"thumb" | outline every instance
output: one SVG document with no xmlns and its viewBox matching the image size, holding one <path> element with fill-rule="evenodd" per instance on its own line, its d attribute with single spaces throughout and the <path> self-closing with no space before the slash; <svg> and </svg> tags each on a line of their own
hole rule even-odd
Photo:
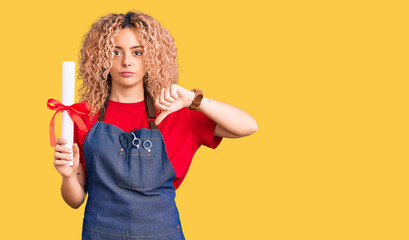
<svg viewBox="0 0 409 240">
<path fill-rule="evenodd" d="M 155 121 L 155 124 L 157 125 L 161 124 L 160 123 L 166 116 L 170 114 L 170 111 L 162 111 L 157 117 Z"/>
<path fill-rule="evenodd" d="M 77 144 L 78 143 L 74 143 L 72 146 L 73 152 L 73 159 L 74 161 L 78 161 L 79 159 L 79 148 Z"/>
</svg>

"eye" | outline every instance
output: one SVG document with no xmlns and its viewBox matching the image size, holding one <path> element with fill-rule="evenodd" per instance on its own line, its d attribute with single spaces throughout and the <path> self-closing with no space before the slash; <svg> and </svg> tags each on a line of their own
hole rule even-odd
<svg viewBox="0 0 409 240">
<path fill-rule="evenodd" d="M 118 56 L 122 53 L 120 51 L 116 50 L 114 52 L 113 50 L 113 54 L 116 56 Z"/>
<path fill-rule="evenodd" d="M 139 56 L 143 54 L 142 53 L 141 51 L 135 51 L 134 53 Z"/>
</svg>

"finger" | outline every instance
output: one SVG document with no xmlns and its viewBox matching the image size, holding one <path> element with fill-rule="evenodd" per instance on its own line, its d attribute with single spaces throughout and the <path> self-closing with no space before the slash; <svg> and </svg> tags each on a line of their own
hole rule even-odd
<svg viewBox="0 0 409 240">
<path fill-rule="evenodd" d="M 56 145 L 55 149 L 54 147 L 55 152 L 61 152 L 69 154 L 73 153 L 72 152 L 72 150 L 68 148 L 61 145 Z"/>
<path fill-rule="evenodd" d="M 69 155 L 64 153 L 56 152 L 55 155 L 55 159 L 58 160 L 67 160 L 71 161 L 72 159 L 73 158 Z"/>
<path fill-rule="evenodd" d="M 168 107 L 162 104 L 158 103 L 156 105 L 157 108 L 164 111 L 168 110 Z"/>
<path fill-rule="evenodd" d="M 55 160 L 54 163 L 54 165 L 66 165 L 70 163 L 72 161 L 62 160 Z"/>
<path fill-rule="evenodd" d="M 75 144 L 77 143 L 73 144 L 73 158 L 75 159 L 79 159 L 79 148 L 77 144 Z"/>
<path fill-rule="evenodd" d="M 167 110 L 168 108 L 168 107 L 162 104 L 161 105 L 159 98 L 160 98 L 159 95 L 155 101 L 155 104 L 158 109 L 163 110 Z"/>
<path fill-rule="evenodd" d="M 171 104 L 167 101 L 164 99 L 165 91 L 167 89 L 163 88 L 162 87 L 159 99 L 159 103 L 162 105 L 169 107 Z"/>
<path fill-rule="evenodd" d="M 186 92 L 190 91 L 188 90 L 187 90 L 181 87 L 180 86 L 177 90 L 177 92 L 181 98 L 185 96 L 186 94 Z"/>
<path fill-rule="evenodd" d="M 170 91 L 171 93 L 171 88 L 169 87 L 167 87 L 165 91 L 165 94 L 164 99 L 169 102 L 171 103 L 174 102 L 175 99 L 171 96 Z"/>
<path fill-rule="evenodd" d="M 168 115 L 171 113 L 168 111 L 162 111 L 157 117 L 155 121 L 155 124 L 158 125 L 159 125 L 162 120 Z"/>
<path fill-rule="evenodd" d="M 63 145 L 65 145 L 67 142 L 65 139 L 61 138 L 56 138 L 56 144 Z"/>
<path fill-rule="evenodd" d="M 173 84 L 171 86 L 171 90 L 170 92 L 171 96 L 175 99 L 179 98 L 178 92 L 177 92 L 178 90 L 177 85 Z"/>
</svg>

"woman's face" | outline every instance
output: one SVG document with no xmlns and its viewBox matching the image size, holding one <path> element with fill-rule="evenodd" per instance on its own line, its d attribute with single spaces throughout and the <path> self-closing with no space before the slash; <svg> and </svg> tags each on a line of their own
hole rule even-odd
<svg viewBox="0 0 409 240">
<path fill-rule="evenodd" d="M 143 77 L 146 71 L 146 65 L 144 53 L 144 49 L 142 45 L 137 38 L 137 34 L 135 30 L 130 28 L 125 28 L 120 30 L 118 35 L 114 38 L 115 44 L 113 63 L 110 72 L 112 79 L 112 84 L 115 84 L 123 88 L 134 87 L 140 84 L 143 86 Z"/>
</svg>

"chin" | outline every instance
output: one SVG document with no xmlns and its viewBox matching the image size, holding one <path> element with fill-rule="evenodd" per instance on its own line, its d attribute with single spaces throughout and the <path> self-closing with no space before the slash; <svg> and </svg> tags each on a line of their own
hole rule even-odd
<svg viewBox="0 0 409 240">
<path fill-rule="evenodd" d="M 139 85 L 141 85 L 139 84 L 143 82 L 141 81 L 122 81 L 118 84 L 121 85 L 123 87 L 127 87 L 127 88 L 131 87 L 135 87 Z"/>
</svg>

